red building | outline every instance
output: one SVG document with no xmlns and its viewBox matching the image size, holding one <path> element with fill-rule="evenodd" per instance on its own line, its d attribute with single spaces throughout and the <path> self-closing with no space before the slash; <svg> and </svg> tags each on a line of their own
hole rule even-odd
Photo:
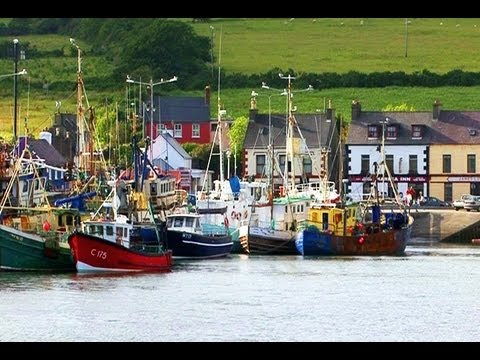
<svg viewBox="0 0 480 360">
<path fill-rule="evenodd" d="M 186 143 L 190 143 L 207 144 L 211 142 L 210 133 L 210 105 L 209 92 L 206 91 L 206 97 L 183 97 L 159 96 L 154 98 L 153 125 L 150 121 L 150 112 L 147 104 L 145 104 L 145 117 L 144 115 L 145 136 L 150 136 L 154 139 L 158 136 L 160 128 L 169 133 L 181 144 Z"/>
</svg>

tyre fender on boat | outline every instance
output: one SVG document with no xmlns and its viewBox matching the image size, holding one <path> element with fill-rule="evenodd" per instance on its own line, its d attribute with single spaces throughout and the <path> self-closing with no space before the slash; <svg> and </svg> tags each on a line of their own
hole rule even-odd
<svg viewBox="0 0 480 360">
<path fill-rule="evenodd" d="M 233 211 L 231 213 L 231 218 L 233 221 L 236 217 L 236 213 L 237 212 Z"/>
</svg>

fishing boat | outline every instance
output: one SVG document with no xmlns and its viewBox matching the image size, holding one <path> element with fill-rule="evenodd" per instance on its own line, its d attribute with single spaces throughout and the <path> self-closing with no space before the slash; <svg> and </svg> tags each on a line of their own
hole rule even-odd
<svg viewBox="0 0 480 360">
<path fill-rule="evenodd" d="M 384 138 L 380 148 L 381 158 L 379 163 L 375 162 L 374 166 L 372 188 L 368 198 L 364 201 L 354 203 L 347 200 L 347 196 L 340 191 L 342 200 L 333 204 L 322 200 L 313 203 L 308 212 L 308 220 L 303 225 L 296 236 L 295 245 L 299 254 L 306 256 L 315 255 L 353 256 L 396 255 L 403 255 L 407 244 L 410 239 L 414 220 L 405 204 L 400 197 L 385 160 L 384 147 Z M 379 187 L 379 182 L 390 184 L 395 197 L 388 205 L 380 194 Z"/>
<path fill-rule="evenodd" d="M 236 165 L 234 168 L 234 173 L 230 174 L 230 158 L 227 163 L 227 170 L 225 175 L 224 156 L 225 158 L 224 149 L 228 155 L 234 154 L 234 163 L 236 163 L 236 153 L 225 148 L 225 140 L 224 131 L 227 125 L 224 119 L 226 111 L 222 106 L 220 92 L 221 94 L 221 68 L 219 62 L 218 71 L 217 114 L 217 122 L 216 127 L 206 171 L 208 174 L 213 155 L 219 155 L 219 179 L 213 181 L 215 187 L 211 190 L 207 188 L 207 177 L 205 177 L 201 188 L 196 194 L 196 210 L 197 214 L 201 215 L 200 220 L 202 226 L 206 232 L 215 233 L 221 233 L 225 228 L 225 224 L 233 242 L 231 252 L 236 253 L 242 253 L 243 249 L 240 243 L 241 239 L 247 238 L 248 230 L 248 225 L 251 212 L 250 205 L 252 201 L 251 197 L 245 188 L 244 182 L 240 180 L 236 173 Z M 214 153 L 214 150 L 218 143 L 218 152 Z M 221 45 L 219 51 L 219 60 L 221 52 Z"/>
<path fill-rule="evenodd" d="M 85 215 L 85 200 L 95 195 L 94 191 L 83 195 L 83 190 L 73 200 L 61 199 L 57 205 L 51 206 L 46 187 L 48 172 L 44 161 L 33 154 L 30 148 L 27 134 L 13 153 L 16 157 L 14 164 L 13 171 L 9 171 L 9 178 L 1 177 L 1 187 L 3 194 L 0 204 L 0 268 L 8 270 L 33 271 L 75 271 L 75 266 L 67 239 L 68 234 L 72 232 L 81 221 L 81 217 Z M 85 170 L 89 164 L 90 174 L 86 186 L 92 185 L 96 170 L 93 165 L 95 159 L 93 146 L 94 122 L 93 110 L 89 107 L 91 117 L 86 121 L 84 114 L 82 102 L 85 97 L 83 78 L 81 68 L 81 51 L 71 38 L 72 44 L 76 46 L 78 50 L 77 92 L 77 121 L 79 138 L 77 143 L 82 159 L 77 159 L 77 169 Z M 84 128 L 84 123 L 90 124 L 88 129 Z"/>
<path fill-rule="evenodd" d="M 202 259 L 223 257 L 230 254 L 233 246 L 232 237 L 226 226 L 220 227 L 205 228 L 201 222 L 201 215 L 192 213 L 184 213 L 182 214 L 172 214 L 167 216 L 167 248 L 171 250 L 174 258 Z"/>
<path fill-rule="evenodd" d="M 140 229 L 129 222 L 126 216 L 118 215 L 114 221 L 98 220 L 84 221 L 82 225 L 82 231 L 74 232 L 67 237 L 72 252 L 77 272 L 120 271 L 154 271 L 163 272 L 171 270 L 172 262 L 172 252 L 165 249 L 159 235 L 156 243 L 144 241 L 140 233 Z"/>
<path fill-rule="evenodd" d="M 296 78 L 289 75 L 281 78 L 289 80 L 286 91 L 288 104 L 288 113 L 286 127 L 285 145 L 286 159 L 284 169 L 277 169 L 283 181 L 277 192 L 273 187 L 274 158 L 273 145 L 269 143 L 267 156 L 269 167 L 267 174 L 267 201 L 255 201 L 252 205 L 252 214 L 250 218 L 247 241 L 241 243 L 248 254 L 270 255 L 296 255 L 295 238 L 299 228 L 307 220 L 310 204 L 322 194 L 329 199 L 336 199 L 338 195 L 335 190 L 331 188 L 329 183 L 304 183 L 296 184 L 295 167 L 295 162 L 298 162 L 298 151 L 294 145 L 294 126 L 296 126 L 298 133 L 302 136 L 294 115 L 294 110 L 292 98 L 291 80 Z"/>
<path fill-rule="evenodd" d="M 242 243 L 246 248 L 247 253 L 251 254 L 266 255 L 293 255 L 297 254 L 295 247 L 295 238 L 297 231 L 299 225 L 307 219 L 307 212 L 311 202 L 311 197 L 300 195 L 290 195 L 288 196 L 274 198 L 271 205 L 260 207 L 256 206 L 251 218 L 247 242 Z"/>
<path fill-rule="evenodd" d="M 66 234 L 73 230 L 76 222 L 79 222 L 79 209 L 51 207 L 44 186 L 46 179 L 37 162 L 33 161 L 27 144 L 16 162 L 0 203 L 0 268 L 4 270 L 29 271 L 74 271 L 75 267 L 66 239 Z"/>
<path fill-rule="evenodd" d="M 334 207 L 313 205 L 309 210 L 309 217 L 303 229 L 298 232 L 295 242 L 298 253 L 305 256 L 316 255 L 348 255 L 352 256 L 363 255 L 403 255 L 407 244 L 411 236 L 413 217 L 406 212 L 400 212 L 389 209 L 385 213 L 379 205 L 373 205 L 368 209 L 356 204 Z M 363 217 L 365 213 L 371 214 L 370 218 Z"/>
</svg>

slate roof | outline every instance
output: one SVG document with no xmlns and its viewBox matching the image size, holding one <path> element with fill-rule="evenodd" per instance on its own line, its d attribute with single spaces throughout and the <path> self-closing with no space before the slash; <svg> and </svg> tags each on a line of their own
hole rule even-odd
<svg viewBox="0 0 480 360">
<path fill-rule="evenodd" d="M 46 164 L 49 165 L 61 168 L 65 168 L 66 162 L 67 162 L 65 158 L 50 144 L 49 144 L 47 140 L 43 139 L 28 139 L 29 148 L 33 155 L 40 159 L 44 159 Z"/>
<path fill-rule="evenodd" d="M 296 120 L 309 148 L 318 148 L 324 146 L 334 145 L 337 140 L 331 140 L 332 136 L 331 134 L 334 129 L 335 120 L 326 123 L 326 116 L 323 114 L 298 114 L 294 116 Z M 248 124 L 244 145 L 245 148 L 265 148 L 268 144 L 269 114 L 256 114 L 254 121 L 250 120 Z M 271 137 L 275 148 L 285 148 L 286 142 L 286 114 L 271 114 L 272 132 Z M 294 137 L 300 137 L 297 127 L 294 125 Z"/>
<path fill-rule="evenodd" d="M 432 128 L 433 132 L 432 137 L 432 143 L 437 144 L 461 144 L 465 145 L 474 144 L 480 144 L 480 111 L 441 111 L 440 113 L 439 120 L 433 123 Z"/>
<path fill-rule="evenodd" d="M 210 122 L 210 105 L 206 103 L 204 97 L 180 97 L 160 96 L 154 98 L 155 108 L 160 101 L 161 122 L 168 122 L 172 121 L 177 123 L 188 122 Z M 158 111 L 155 111 L 153 116 L 154 121 L 158 122 Z M 149 119 L 147 114 L 145 119 Z"/>
<path fill-rule="evenodd" d="M 398 124 L 399 127 L 396 139 L 389 139 L 385 138 L 385 144 L 406 145 L 430 144 L 432 141 L 432 132 L 428 129 L 432 124 L 432 112 L 384 112 L 362 111 L 358 119 L 354 120 L 350 123 L 346 145 L 358 145 L 379 144 L 381 137 L 377 139 L 368 139 L 368 125 L 382 125 L 381 122 L 388 118 L 388 125 Z M 422 139 L 412 139 L 412 125 L 423 125 L 426 127 Z"/>
<path fill-rule="evenodd" d="M 385 138 L 385 144 L 402 145 L 417 145 L 422 144 L 426 145 L 435 144 L 480 144 L 480 112 L 470 111 L 448 111 L 442 110 L 438 119 L 433 119 L 432 112 L 386 112 L 362 111 L 358 119 L 352 121 L 349 127 L 347 145 L 360 145 L 377 144 L 381 141 L 381 137 L 378 139 L 368 139 L 368 126 L 372 124 L 381 125 L 381 122 L 388 118 L 388 124 L 398 124 L 399 128 L 396 139 L 389 139 Z M 421 125 L 425 126 L 423 135 L 421 139 L 416 139 L 412 138 L 412 125 Z"/>
</svg>

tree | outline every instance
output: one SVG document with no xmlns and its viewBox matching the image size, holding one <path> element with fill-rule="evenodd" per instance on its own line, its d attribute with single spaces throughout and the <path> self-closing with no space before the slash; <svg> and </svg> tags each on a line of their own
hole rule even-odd
<svg viewBox="0 0 480 360">
<path fill-rule="evenodd" d="M 158 79 L 178 76 L 178 86 L 182 87 L 189 84 L 195 77 L 202 76 L 207 80 L 209 75 L 210 53 L 210 38 L 197 35 L 191 25 L 183 22 L 160 19 L 155 19 L 148 26 L 136 27 L 135 33 L 130 35 L 123 47 L 123 51 L 119 55 L 117 74 L 122 77 L 127 74 L 137 77 Z M 139 68 L 147 69 L 148 73 L 136 73 Z"/>
<path fill-rule="evenodd" d="M 240 167 L 240 162 L 241 164 L 243 146 L 248 125 L 248 118 L 242 116 L 235 119 L 230 128 L 229 133 L 230 147 L 233 155 L 234 151 L 237 161 L 237 168 Z"/>
</svg>

